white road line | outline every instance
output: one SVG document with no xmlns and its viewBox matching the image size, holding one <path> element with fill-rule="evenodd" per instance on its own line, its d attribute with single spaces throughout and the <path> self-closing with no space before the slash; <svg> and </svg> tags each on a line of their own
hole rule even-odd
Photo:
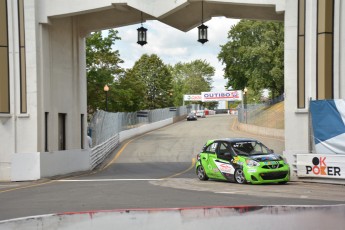
<svg viewBox="0 0 345 230">
<path fill-rule="evenodd" d="M 213 193 L 226 194 L 236 194 L 244 192 L 242 191 L 225 191 L 223 192 L 215 192 Z"/>
<path fill-rule="evenodd" d="M 83 179 L 79 180 L 71 180 L 73 179 L 69 180 L 68 179 L 66 180 L 57 180 L 60 182 L 99 182 L 116 181 L 159 181 L 163 179 L 89 179 L 81 180 Z"/>
</svg>

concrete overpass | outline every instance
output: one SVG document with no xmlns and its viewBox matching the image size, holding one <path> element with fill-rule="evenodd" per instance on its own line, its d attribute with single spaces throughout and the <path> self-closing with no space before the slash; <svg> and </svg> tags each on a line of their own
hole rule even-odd
<svg viewBox="0 0 345 230">
<path fill-rule="evenodd" d="M 140 23 L 142 11 L 144 20 L 156 20 L 183 31 L 187 31 L 201 24 L 201 0 L 78 0 L 0 0 L 0 7 L 0 136 L 0 180 L 29 180 L 88 169 L 88 157 L 90 150 L 86 148 L 86 84 L 85 37 L 93 31 Z M 341 43 L 345 35 L 344 20 L 340 13 L 345 10 L 344 2 L 337 0 L 320 0 L 316 1 L 294 0 L 204 0 L 204 22 L 216 16 L 224 16 L 230 18 L 269 20 L 284 21 L 285 27 L 285 144 L 285 155 L 293 165 L 295 161 L 295 153 L 310 153 L 308 109 L 308 98 L 320 99 L 327 98 L 345 98 L 344 64 L 345 46 Z"/>
</svg>

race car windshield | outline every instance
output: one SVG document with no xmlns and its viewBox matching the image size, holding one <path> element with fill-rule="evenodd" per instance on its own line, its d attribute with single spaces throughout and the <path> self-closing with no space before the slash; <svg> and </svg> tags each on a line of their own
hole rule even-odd
<svg viewBox="0 0 345 230">
<path fill-rule="evenodd" d="M 232 143 L 232 147 L 236 154 L 245 156 L 262 155 L 268 154 L 272 152 L 265 146 L 262 143 L 254 141 L 243 141 L 241 142 L 236 142 Z"/>
</svg>

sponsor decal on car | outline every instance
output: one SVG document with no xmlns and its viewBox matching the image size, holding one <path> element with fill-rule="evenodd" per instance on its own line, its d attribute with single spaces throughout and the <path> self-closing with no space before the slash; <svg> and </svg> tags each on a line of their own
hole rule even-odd
<svg viewBox="0 0 345 230">
<path fill-rule="evenodd" d="M 234 157 L 232 162 L 235 164 L 237 164 L 238 163 L 240 158 L 237 156 L 235 157 Z"/>
<path fill-rule="evenodd" d="M 215 161 L 215 163 L 220 172 L 225 173 L 234 174 L 235 170 L 234 168 L 231 164 L 218 161 Z"/>
<path fill-rule="evenodd" d="M 266 164 L 264 165 L 276 165 L 280 163 L 277 161 L 267 161 L 262 163 Z"/>
</svg>

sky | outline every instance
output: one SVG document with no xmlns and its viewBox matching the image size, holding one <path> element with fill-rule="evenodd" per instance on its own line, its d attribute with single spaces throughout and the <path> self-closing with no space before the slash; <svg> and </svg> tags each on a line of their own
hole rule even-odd
<svg viewBox="0 0 345 230">
<path fill-rule="evenodd" d="M 115 49 L 119 50 L 121 59 L 125 62 L 119 66 L 125 68 L 132 68 L 135 62 L 144 54 L 155 54 L 162 59 L 163 63 L 173 65 L 179 62 L 190 62 L 197 59 L 206 60 L 209 64 L 215 68 L 215 76 L 213 77 L 212 92 L 217 92 L 225 90 L 226 81 L 223 76 L 223 71 L 224 65 L 219 61 L 217 57 L 221 49 L 219 45 L 223 45 L 228 41 L 227 34 L 231 27 L 240 21 L 233 19 L 228 19 L 224 17 L 217 17 L 219 18 L 214 18 L 204 23 L 208 28 L 208 42 L 204 43 L 203 45 L 197 41 L 198 38 L 197 27 L 187 32 L 183 32 L 158 21 L 147 21 L 143 23 L 143 27 L 147 28 L 147 44 L 143 46 L 137 45 L 137 30 L 142 24 L 138 24 L 124 27 L 116 28 L 122 40 L 116 40 L 115 45 Z"/>
</svg>

